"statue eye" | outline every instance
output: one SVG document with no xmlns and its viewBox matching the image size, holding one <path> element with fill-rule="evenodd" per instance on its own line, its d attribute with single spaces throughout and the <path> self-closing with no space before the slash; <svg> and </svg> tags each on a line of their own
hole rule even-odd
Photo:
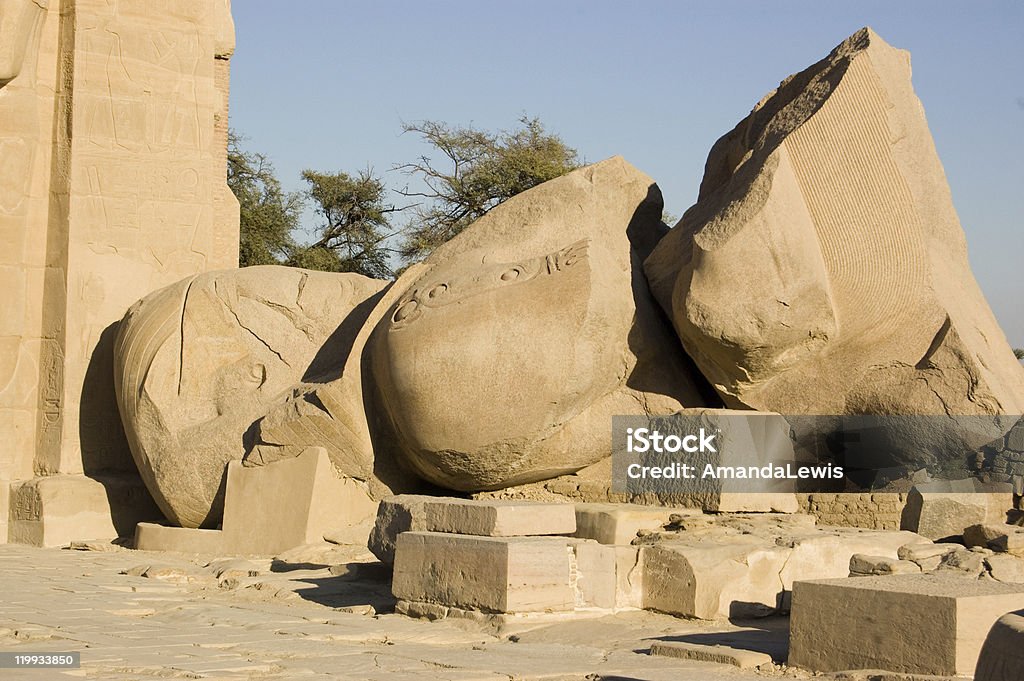
<svg viewBox="0 0 1024 681">
<path fill-rule="evenodd" d="M 400 306 L 393 315 L 393 321 L 397 323 L 409 318 L 417 309 L 419 304 L 414 300 L 410 300 Z"/>
<path fill-rule="evenodd" d="M 442 283 L 435 286 L 427 293 L 427 297 L 432 300 L 437 298 L 447 292 L 448 288 L 447 284 Z"/>
<path fill-rule="evenodd" d="M 522 272 L 521 268 L 517 267 L 514 267 L 507 270 L 501 274 L 500 278 L 502 281 L 509 282 L 517 280 L 521 276 Z"/>
</svg>

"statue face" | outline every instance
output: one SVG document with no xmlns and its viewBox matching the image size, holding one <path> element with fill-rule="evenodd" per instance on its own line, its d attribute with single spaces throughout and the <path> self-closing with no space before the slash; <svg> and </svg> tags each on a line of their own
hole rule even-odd
<svg viewBox="0 0 1024 681">
<path fill-rule="evenodd" d="M 330 378 L 331 363 L 321 363 L 317 355 L 353 308 L 378 291 L 384 283 L 356 275 L 315 272 L 283 267 L 256 267 L 197 275 L 148 296 L 130 310 L 122 324 L 115 353 L 119 407 L 133 453 L 146 482 L 169 518 L 191 526 L 210 523 L 226 463 L 244 455 L 244 436 L 248 429 L 303 380 Z M 333 369 L 338 373 L 346 357 L 333 358 Z M 310 376 L 313 367 L 327 374 Z"/>
</svg>

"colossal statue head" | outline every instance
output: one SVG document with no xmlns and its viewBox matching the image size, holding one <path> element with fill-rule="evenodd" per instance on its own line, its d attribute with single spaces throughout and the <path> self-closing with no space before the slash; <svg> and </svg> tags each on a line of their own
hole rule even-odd
<svg viewBox="0 0 1024 681">
<path fill-rule="evenodd" d="M 118 402 L 133 456 L 151 493 L 169 519 L 185 527 L 215 526 L 220 517 L 223 491 L 221 487 L 227 462 L 243 457 L 247 431 L 276 404 L 283 402 L 297 384 L 331 380 L 339 376 L 358 325 L 343 324 L 355 308 L 377 294 L 386 283 L 357 275 L 316 272 L 284 267 L 268 266 L 199 274 L 151 294 L 131 307 L 121 324 L 115 350 L 115 380 Z"/>
</svg>

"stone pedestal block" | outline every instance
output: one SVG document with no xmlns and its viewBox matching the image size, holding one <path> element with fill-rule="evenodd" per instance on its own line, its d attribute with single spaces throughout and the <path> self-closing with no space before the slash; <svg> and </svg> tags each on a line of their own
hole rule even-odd
<svg viewBox="0 0 1024 681">
<path fill-rule="evenodd" d="M 1007 608 L 1024 608 L 1024 586 L 933 573 L 929 574 L 880 576 L 799 582 L 794 585 L 790 632 L 789 664 L 821 673 L 852 669 L 883 669 L 897 672 L 954 676 L 973 674 L 986 633 Z"/>
<path fill-rule="evenodd" d="M 264 466 L 246 467 L 239 462 L 232 462 L 228 467 L 223 526 L 225 547 L 230 553 L 270 555 L 304 544 L 322 541 L 325 535 L 346 527 L 367 523 L 372 519 L 376 506 L 364 485 L 352 479 L 338 476 L 324 448 L 314 447 L 291 459 L 283 459 Z"/>
<path fill-rule="evenodd" d="M 220 530 L 208 530 L 167 526 L 155 523 L 139 523 L 136 528 L 134 544 L 135 549 L 147 551 L 168 551 L 209 556 L 221 555 L 225 553 L 224 533 Z"/>
<path fill-rule="evenodd" d="M 396 598 L 408 601 L 430 603 L 497 613 L 550 611 L 568 611 L 574 609 L 576 600 L 571 580 L 571 551 L 564 537 L 489 537 L 423 532 L 404 532 L 397 537 L 392 589 Z"/>
<path fill-rule="evenodd" d="M 133 476 L 106 476 L 95 478 L 78 475 L 42 477 L 14 484 L 10 488 L 9 541 L 40 546 L 61 546 L 77 540 L 110 540 L 120 537 L 131 536 L 137 522 L 158 519 L 162 517 L 141 481 Z"/>
</svg>

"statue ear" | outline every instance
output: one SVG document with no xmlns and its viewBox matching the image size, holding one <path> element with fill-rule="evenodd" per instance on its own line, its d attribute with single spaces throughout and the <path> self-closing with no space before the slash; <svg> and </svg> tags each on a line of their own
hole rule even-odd
<svg viewBox="0 0 1024 681">
<path fill-rule="evenodd" d="M 252 384 L 255 389 L 262 387 L 266 380 L 267 374 L 266 368 L 264 364 L 260 362 L 255 362 L 251 367 L 247 378 L 248 382 Z"/>
</svg>

